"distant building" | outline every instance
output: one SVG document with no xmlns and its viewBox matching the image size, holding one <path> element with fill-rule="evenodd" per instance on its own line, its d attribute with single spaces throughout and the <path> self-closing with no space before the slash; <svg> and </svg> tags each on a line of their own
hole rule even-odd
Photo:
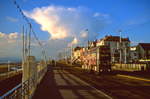
<svg viewBox="0 0 150 99">
<path fill-rule="evenodd" d="M 139 59 L 150 59 L 150 43 L 139 43 L 137 47 L 137 49 L 139 53 Z"/>
<path fill-rule="evenodd" d="M 82 61 L 83 63 L 82 68 L 84 69 L 88 69 L 92 71 L 103 72 L 110 72 L 111 70 L 111 66 L 110 62 L 111 64 L 110 59 L 111 59 L 110 54 L 110 50 L 108 46 L 97 46 L 99 47 L 94 47 L 87 50 L 86 51 L 83 55 Z"/>
<path fill-rule="evenodd" d="M 76 62 L 80 62 L 84 52 L 88 49 L 84 47 L 80 47 L 78 46 L 74 48 L 73 53 L 73 60 L 71 61 Z"/>
<path fill-rule="evenodd" d="M 88 49 L 96 47 L 97 44 L 97 40 L 93 41 L 88 41 Z"/>
<path fill-rule="evenodd" d="M 139 54 L 137 50 L 137 46 L 134 46 L 130 47 L 130 62 L 137 62 L 139 59 Z"/>
<path fill-rule="evenodd" d="M 109 35 L 111 36 L 106 36 L 103 38 L 97 41 L 95 42 L 97 42 L 96 45 L 97 46 L 105 45 L 110 47 L 111 53 L 111 62 L 113 63 L 118 62 L 122 61 L 120 62 L 125 63 L 129 62 L 130 54 L 130 42 L 129 38 L 121 38 L 121 44 L 120 41 L 120 37 L 118 36 L 113 36 Z M 120 57 L 120 49 L 121 51 L 121 60 Z"/>
<path fill-rule="evenodd" d="M 73 58 L 76 59 L 80 57 L 81 56 L 81 52 L 79 51 L 83 48 L 78 46 L 75 48 L 74 47 L 73 54 Z"/>
</svg>

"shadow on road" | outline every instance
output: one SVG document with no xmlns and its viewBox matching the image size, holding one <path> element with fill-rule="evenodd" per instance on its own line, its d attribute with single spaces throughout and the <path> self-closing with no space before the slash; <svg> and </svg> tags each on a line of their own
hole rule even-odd
<svg viewBox="0 0 150 99">
<path fill-rule="evenodd" d="M 88 96 L 88 99 L 101 99 L 106 99 L 106 97 L 104 98 L 104 96 L 103 95 L 99 95 L 93 88 L 86 84 L 78 78 L 74 76 L 68 72 L 67 72 L 64 70 L 68 68 L 56 67 L 49 67 L 48 71 L 44 77 L 41 82 L 38 86 L 33 97 L 33 99 L 87 99 Z"/>
<path fill-rule="evenodd" d="M 92 96 L 93 97 L 95 98 L 93 99 L 102 99 L 102 97 L 92 91 L 93 90 L 95 90 L 89 86 L 82 83 L 81 82 L 70 75 L 68 75 L 70 74 L 63 71 L 58 71 L 60 72 L 60 76 L 65 80 L 68 85 L 71 85 L 69 86 L 59 86 L 60 90 L 62 88 L 63 89 L 67 89 L 72 90 L 73 93 L 77 96 L 78 96 L 78 99 L 87 99 L 84 97 L 85 95 L 86 94 L 82 95 L 80 92 L 79 94 L 79 90 L 84 90 L 87 94 L 88 95 Z M 65 78 L 66 77 L 71 80 L 77 84 L 77 86 L 73 85 L 72 84 L 70 81 Z"/>
<path fill-rule="evenodd" d="M 40 84 L 38 85 L 37 90 L 36 90 L 34 95 L 32 99 L 63 99 L 59 91 L 59 89 L 57 85 L 56 86 L 56 82 L 54 78 L 54 73 L 51 66 L 50 68 L 49 66 L 48 71 L 44 77 L 43 78 Z"/>
</svg>

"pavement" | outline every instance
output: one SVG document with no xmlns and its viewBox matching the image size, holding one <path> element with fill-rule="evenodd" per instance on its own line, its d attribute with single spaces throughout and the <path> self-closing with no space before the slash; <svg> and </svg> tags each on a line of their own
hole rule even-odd
<svg viewBox="0 0 150 99">
<path fill-rule="evenodd" d="M 48 70 L 48 71 L 44 77 L 41 82 L 38 86 L 33 97 L 33 99 L 112 99 L 111 97 L 99 90 L 93 87 L 87 83 L 75 76 L 64 70 L 61 69 L 63 68 L 57 68 L 50 67 Z"/>
</svg>

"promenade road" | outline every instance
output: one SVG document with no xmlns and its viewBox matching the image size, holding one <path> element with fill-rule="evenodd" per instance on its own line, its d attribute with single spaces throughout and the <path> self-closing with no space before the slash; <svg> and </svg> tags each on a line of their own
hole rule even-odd
<svg viewBox="0 0 150 99">
<path fill-rule="evenodd" d="M 112 98 L 101 91 L 96 89 L 88 84 L 82 80 L 66 71 L 60 67 L 50 67 L 48 70 L 48 71 L 44 77 L 41 82 L 38 86 L 33 97 L 33 99 L 110 99 Z"/>
</svg>

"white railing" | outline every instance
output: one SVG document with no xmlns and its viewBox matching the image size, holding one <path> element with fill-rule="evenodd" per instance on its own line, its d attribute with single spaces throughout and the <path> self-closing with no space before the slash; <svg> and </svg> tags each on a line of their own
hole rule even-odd
<svg viewBox="0 0 150 99">
<path fill-rule="evenodd" d="M 112 67 L 113 70 L 117 70 L 128 71 L 138 71 L 147 70 L 147 64 L 114 64 Z"/>
<path fill-rule="evenodd" d="M 45 74 L 47 70 L 47 67 L 44 68 L 37 73 L 37 75 L 33 75 L 27 80 L 18 85 L 6 93 L 2 96 L 0 96 L 0 99 L 29 99 L 33 96 L 34 92 L 35 91 L 37 86 L 40 82 Z M 36 79 L 37 76 L 38 79 Z"/>
</svg>

